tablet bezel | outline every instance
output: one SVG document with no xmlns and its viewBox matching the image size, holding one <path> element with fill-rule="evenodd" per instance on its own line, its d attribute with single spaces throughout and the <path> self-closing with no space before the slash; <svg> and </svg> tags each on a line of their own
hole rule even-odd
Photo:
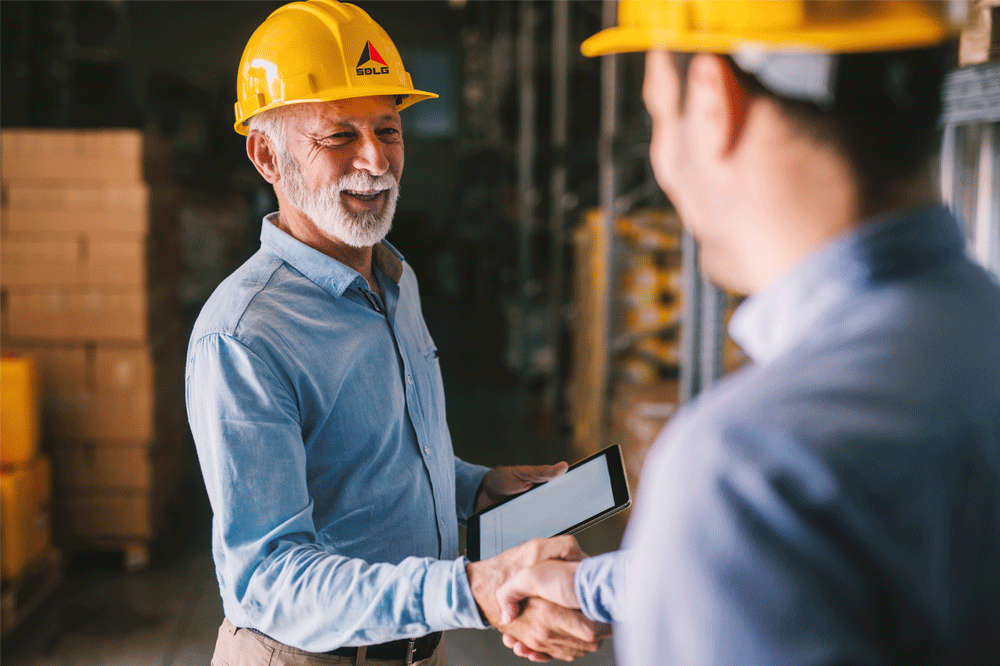
<svg viewBox="0 0 1000 666">
<path fill-rule="evenodd" d="M 599 457 L 605 457 L 613 494 L 614 505 L 552 536 L 567 534 L 574 534 L 629 507 L 631 503 L 630 491 L 621 451 L 619 445 L 612 445 L 571 465 L 565 474 L 569 474 L 574 469 Z M 479 516 L 497 509 L 508 502 L 543 485 L 539 484 L 526 491 L 512 496 L 492 506 L 469 517 L 466 526 L 466 557 L 471 561 L 478 561 L 480 557 L 480 527 Z"/>
</svg>

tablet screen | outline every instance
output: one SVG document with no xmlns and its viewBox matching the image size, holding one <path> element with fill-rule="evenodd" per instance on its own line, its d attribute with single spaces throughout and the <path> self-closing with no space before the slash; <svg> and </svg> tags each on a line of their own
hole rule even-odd
<svg viewBox="0 0 1000 666">
<path fill-rule="evenodd" d="M 573 468 L 565 474 L 509 501 L 479 515 L 479 559 L 487 559 L 534 538 L 546 538 L 562 532 L 569 527 L 585 521 L 597 514 L 611 509 L 616 505 L 606 457 L 602 455 Z"/>
</svg>

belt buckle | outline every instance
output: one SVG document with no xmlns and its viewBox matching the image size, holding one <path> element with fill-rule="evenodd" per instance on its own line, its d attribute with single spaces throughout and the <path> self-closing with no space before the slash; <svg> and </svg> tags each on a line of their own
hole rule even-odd
<svg viewBox="0 0 1000 666">
<path fill-rule="evenodd" d="M 412 666 L 416 648 L 416 639 L 408 639 L 408 641 L 406 653 L 405 666 Z"/>
</svg>

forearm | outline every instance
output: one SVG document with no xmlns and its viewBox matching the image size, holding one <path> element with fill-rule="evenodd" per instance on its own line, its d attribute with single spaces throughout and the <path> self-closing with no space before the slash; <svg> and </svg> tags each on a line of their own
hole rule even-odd
<svg viewBox="0 0 1000 666">
<path fill-rule="evenodd" d="M 396 565 L 384 563 L 374 564 L 330 553 L 317 544 L 279 541 L 274 551 L 259 561 L 247 578 L 243 592 L 223 586 L 223 595 L 227 616 L 236 623 L 256 629 L 279 641 L 310 652 L 324 652 L 346 646 L 369 645 L 456 628 L 484 628 L 465 573 L 466 560 L 442 561 L 425 558 L 408 558 Z"/>
</svg>

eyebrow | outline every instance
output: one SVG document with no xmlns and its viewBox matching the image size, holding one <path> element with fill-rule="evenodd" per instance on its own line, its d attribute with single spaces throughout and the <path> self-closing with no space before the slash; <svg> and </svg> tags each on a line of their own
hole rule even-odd
<svg viewBox="0 0 1000 666">
<path fill-rule="evenodd" d="M 347 116 L 331 122 L 330 124 L 352 124 L 357 122 L 366 120 L 368 118 L 355 116 Z M 387 113 L 375 119 L 376 122 L 387 121 L 394 121 L 400 118 L 398 114 Z"/>
</svg>

